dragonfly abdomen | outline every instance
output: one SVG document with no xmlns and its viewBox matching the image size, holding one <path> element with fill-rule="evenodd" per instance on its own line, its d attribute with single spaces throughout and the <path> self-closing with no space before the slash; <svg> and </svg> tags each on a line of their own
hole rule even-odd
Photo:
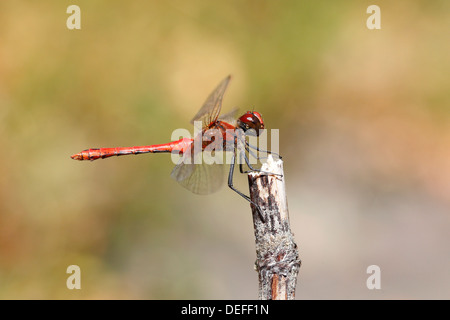
<svg viewBox="0 0 450 320">
<path fill-rule="evenodd" d="M 97 148 L 87 149 L 77 154 L 71 156 L 72 159 L 79 160 L 89 160 L 94 161 L 92 160 L 102 159 L 114 156 L 119 156 L 123 155 L 136 154 L 153 152 L 145 147 L 130 147 L 128 148 Z M 159 151 L 162 152 L 164 151 Z"/>
<path fill-rule="evenodd" d="M 127 147 L 105 148 L 97 148 L 87 149 L 80 152 L 71 156 L 72 159 L 77 160 L 87 160 L 94 161 L 92 160 L 102 159 L 114 156 L 118 156 L 134 154 L 151 153 L 166 153 L 176 151 L 183 153 L 192 141 L 192 139 L 184 138 L 179 140 L 164 144 L 144 146 Z"/>
</svg>

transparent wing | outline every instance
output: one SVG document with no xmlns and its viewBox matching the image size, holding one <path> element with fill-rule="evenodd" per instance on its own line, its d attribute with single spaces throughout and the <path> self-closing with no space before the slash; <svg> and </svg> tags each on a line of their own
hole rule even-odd
<svg viewBox="0 0 450 320">
<path fill-rule="evenodd" d="M 229 112 L 225 114 L 220 115 L 218 119 L 226 122 L 233 125 L 236 125 L 237 113 L 239 109 L 236 107 Z"/>
<path fill-rule="evenodd" d="M 223 165 L 214 163 L 209 164 L 199 157 L 203 157 L 203 152 L 199 152 L 197 155 L 193 155 L 193 147 L 189 152 L 185 153 L 178 164 L 172 169 L 171 177 L 187 189 L 196 194 L 209 194 L 215 192 L 223 185 Z M 198 161 L 202 160 L 202 163 L 195 163 L 194 159 Z"/>
<path fill-rule="evenodd" d="M 223 97 L 229 83 L 231 77 L 230 75 L 225 78 L 209 96 L 203 105 L 198 112 L 191 121 L 192 125 L 196 121 L 202 121 L 204 127 L 217 119 L 221 108 Z"/>
<path fill-rule="evenodd" d="M 204 162 L 201 164 L 186 163 L 182 161 L 174 167 L 171 176 L 173 178 L 184 187 L 194 193 L 203 195 L 215 192 L 223 186 L 223 165 L 215 164 L 207 164 Z"/>
</svg>

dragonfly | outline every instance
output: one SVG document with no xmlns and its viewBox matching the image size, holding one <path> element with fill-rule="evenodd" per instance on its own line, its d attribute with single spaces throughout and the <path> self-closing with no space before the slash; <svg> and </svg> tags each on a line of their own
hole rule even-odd
<svg viewBox="0 0 450 320">
<path fill-rule="evenodd" d="M 205 154 L 206 150 L 231 152 L 231 159 L 229 159 L 230 169 L 228 175 L 228 187 L 253 205 L 258 211 L 261 220 L 265 223 L 265 216 L 262 209 L 247 196 L 236 188 L 233 183 L 234 169 L 238 159 L 240 173 L 258 172 L 269 175 L 280 175 L 266 172 L 254 167 L 249 159 L 249 154 L 257 159 L 261 159 L 265 157 L 255 155 L 255 151 L 265 154 L 272 154 L 280 158 L 279 155 L 268 150 L 263 150 L 247 142 L 246 136 L 259 136 L 265 125 L 261 113 L 254 111 L 248 111 L 235 120 L 236 109 L 226 115 L 220 116 L 224 94 L 230 82 L 231 76 L 227 76 L 208 97 L 200 109 L 191 121 L 193 125 L 201 123 L 201 129 L 195 137 L 184 137 L 178 140 L 167 143 L 144 146 L 108 148 L 93 148 L 84 150 L 71 156 L 75 160 L 93 160 L 109 158 L 113 156 L 134 155 L 148 153 L 171 153 L 180 155 L 179 161 L 172 170 L 171 177 L 187 189 L 196 194 L 209 194 L 218 190 L 223 184 L 223 165 L 219 163 L 195 162 L 196 156 Z M 243 163 L 245 162 L 249 170 L 244 170 Z"/>
</svg>

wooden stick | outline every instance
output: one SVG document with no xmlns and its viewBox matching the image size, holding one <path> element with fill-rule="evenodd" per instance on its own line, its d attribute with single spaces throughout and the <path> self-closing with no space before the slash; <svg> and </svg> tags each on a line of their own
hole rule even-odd
<svg viewBox="0 0 450 320">
<path fill-rule="evenodd" d="M 270 154 L 267 163 L 263 164 L 261 170 L 281 175 L 269 175 L 259 172 L 252 172 L 248 174 L 250 197 L 253 202 L 260 206 L 265 215 L 265 223 L 261 220 L 258 210 L 251 204 L 252 209 L 257 259 L 255 265 L 259 280 L 259 300 L 291 300 L 295 298 L 295 293 L 297 278 L 301 263 L 297 247 L 290 229 L 289 218 L 282 159 L 274 160 Z"/>
</svg>

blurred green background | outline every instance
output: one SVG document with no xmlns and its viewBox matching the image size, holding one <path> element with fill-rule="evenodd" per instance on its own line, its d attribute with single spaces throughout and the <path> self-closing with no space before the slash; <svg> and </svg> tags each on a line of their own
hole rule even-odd
<svg viewBox="0 0 450 320">
<path fill-rule="evenodd" d="M 450 98 L 449 1 L 121 1 L 23 1 L 0 1 L 0 251 L 0 299 L 255 299 L 258 291 L 252 221 L 249 205 L 226 187 L 211 196 L 197 196 L 185 190 L 169 177 L 173 165 L 169 155 L 144 155 L 85 162 L 72 161 L 68 156 L 90 147 L 132 146 L 167 142 L 175 128 L 184 128 L 212 90 L 228 73 L 234 76 L 224 100 L 223 112 L 239 105 L 241 112 L 254 108 L 262 113 L 268 128 L 280 128 L 280 151 L 283 155 L 291 222 L 303 263 L 297 288 L 297 299 L 450 298 Z M 66 268 L 73 264 L 81 266 L 81 290 L 66 289 Z M 373 263 L 381 268 L 381 290 L 366 289 L 366 268 Z M 71 3 L 81 7 L 81 30 L 68 30 L 66 9 Z M 381 30 L 368 30 L 366 8 L 374 3 L 381 7 Z M 235 185 L 246 192 L 246 178 L 240 176 Z"/>
</svg>

